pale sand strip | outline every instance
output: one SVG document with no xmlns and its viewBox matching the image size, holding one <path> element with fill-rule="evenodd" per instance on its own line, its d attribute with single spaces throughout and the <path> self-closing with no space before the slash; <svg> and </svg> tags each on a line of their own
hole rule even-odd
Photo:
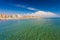
<svg viewBox="0 0 60 40">
<path fill-rule="evenodd" d="M 15 19 L 13 20 L 17 19 L 15 20 L 22 19 L 37 19 L 35 18 L 0 18 L 0 20 L 10 20 Z"/>
<path fill-rule="evenodd" d="M 5 20 L 16 19 L 20 19 L 18 18 L 0 18 L 0 20 Z"/>
</svg>

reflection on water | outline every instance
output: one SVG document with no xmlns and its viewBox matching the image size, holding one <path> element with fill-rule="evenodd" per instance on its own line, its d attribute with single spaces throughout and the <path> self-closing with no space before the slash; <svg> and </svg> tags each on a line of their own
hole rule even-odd
<svg viewBox="0 0 60 40">
<path fill-rule="evenodd" d="M 45 19 L 29 19 L 15 20 L 7 20 L 3 21 L 5 20 L 1 21 L 0 22 L 0 40 L 60 40 L 60 19 L 59 18 L 53 19 L 54 18 L 47 19 L 49 18 Z"/>
</svg>

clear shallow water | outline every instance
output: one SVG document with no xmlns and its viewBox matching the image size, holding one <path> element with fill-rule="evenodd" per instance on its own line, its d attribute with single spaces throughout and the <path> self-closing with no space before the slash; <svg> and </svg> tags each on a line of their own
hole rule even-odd
<svg viewBox="0 0 60 40">
<path fill-rule="evenodd" d="M 16 20 L 10 20 L 0 21 L 0 40 L 60 40 L 60 18 L 49 18 L 45 19 L 30 19 Z"/>
</svg>

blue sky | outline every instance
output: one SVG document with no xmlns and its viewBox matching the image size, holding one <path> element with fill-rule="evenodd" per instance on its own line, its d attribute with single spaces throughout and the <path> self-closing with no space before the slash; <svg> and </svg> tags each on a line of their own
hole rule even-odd
<svg viewBox="0 0 60 40">
<path fill-rule="evenodd" d="M 26 13 L 33 13 L 37 11 L 43 11 L 52 12 L 58 14 L 60 13 L 60 0 L 0 0 L 0 13 L 6 13 L 10 14 L 15 13 L 23 14 Z"/>
</svg>

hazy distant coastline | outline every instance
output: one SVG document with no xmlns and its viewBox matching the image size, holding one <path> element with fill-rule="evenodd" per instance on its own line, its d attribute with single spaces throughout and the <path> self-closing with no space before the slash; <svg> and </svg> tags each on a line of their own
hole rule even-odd
<svg viewBox="0 0 60 40">
<path fill-rule="evenodd" d="M 4 20 L 13 19 L 23 19 L 34 18 L 41 18 L 38 16 L 29 15 L 25 15 L 15 14 L 0 14 L 0 20 Z"/>
<path fill-rule="evenodd" d="M 60 16 L 51 12 L 38 11 L 39 12 L 32 13 L 28 14 L 30 13 L 26 14 L 0 14 L 0 20 L 9 19 L 23 19 L 36 18 L 48 18 L 53 17 L 51 18 L 56 17 L 60 17 Z"/>
</svg>

